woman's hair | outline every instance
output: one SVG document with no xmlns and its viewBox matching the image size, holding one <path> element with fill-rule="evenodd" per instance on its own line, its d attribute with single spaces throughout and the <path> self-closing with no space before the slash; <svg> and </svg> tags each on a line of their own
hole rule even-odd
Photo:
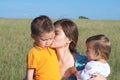
<svg viewBox="0 0 120 80">
<path fill-rule="evenodd" d="M 107 60 L 109 57 L 111 50 L 111 44 L 109 40 L 105 35 L 101 34 L 97 35 L 95 35 L 90 37 L 86 40 L 86 44 L 90 42 L 93 42 L 93 48 L 95 51 L 97 56 L 98 54 L 99 56 L 99 52 L 100 52 L 103 59 Z"/>
<path fill-rule="evenodd" d="M 61 27 L 65 34 L 67 38 L 71 40 L 71 42 L 69 46 L 69 48 L 72 53 L 76 52 L 76 47 L 78 39 L 78 31 L 77 27 L 75 23 L 69 19 L 63 19 L 56 21 L 54 24 L 55 27 L 61 26 Z"/>
<path fill-rule="evenodd" d="M 31 33 L 35 35 L 42 35 L 40 34 L 44 32 L 48 32 L 48 33 L 53 30 L 54 30 L 54 27 L 51 19 L 48 17 L 44 15 L 40 15 L 42 16 L 37 17 L 34 19 L 33 20 L 31 23 Z"/>
</svg>

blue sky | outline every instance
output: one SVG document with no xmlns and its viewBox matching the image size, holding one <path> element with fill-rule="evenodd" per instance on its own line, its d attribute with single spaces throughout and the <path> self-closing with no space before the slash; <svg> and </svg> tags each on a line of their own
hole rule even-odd
<svg viewBox="0 0 120 80">
<path fill-rule="evenodd" d="M 51 18 L 78 18 L 80 16 L 85 16 L 91 19 L 107 19 L 120 20 L 120 0 L 0 0 L 0 17 L 7 18 L 35 18 L 36 16 L 43 15 L 47 15 Z"/>
</svg>

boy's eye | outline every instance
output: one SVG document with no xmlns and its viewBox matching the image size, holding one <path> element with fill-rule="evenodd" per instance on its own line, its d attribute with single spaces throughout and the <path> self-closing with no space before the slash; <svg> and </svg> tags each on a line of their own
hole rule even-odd
<svg viewBox="0 0 120 80">
<path fill-rule="evenodd" d="M 42 41 L 46 41 L 50 39 L 42 39 Z"/>
<path fill-rule="evenodd" d="M 43 41 L 47 41 L 45 39 L 41 39 Z"/>
<path fill-rule="evenodd" d="M 55 35 L 58 35 L 59 32 L 57 31 L 55 31 Z"/>
<path fill-rule="evenodd" d="M 58 35 L 57 31 L 55 34 L 56 35 Z"/>
<path fill-rule="evenodd" d="M 47 39 L 41 39 L 39 40 L 45 41 L 49 40 Z"/>
<path fill-rule="evenodd" d="M 54 38 L 51 38 L 47 39 L 42 39 L 40 40 L 44 41 L 52 40 Z"/>
</svg>

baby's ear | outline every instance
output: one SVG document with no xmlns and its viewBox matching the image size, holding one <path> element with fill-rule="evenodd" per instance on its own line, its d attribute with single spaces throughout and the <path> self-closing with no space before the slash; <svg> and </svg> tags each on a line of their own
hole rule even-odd
<svg viewBox="0 0 120 80">
<path fill-rule="evenodd" d="M 96 57 L 101 56 L 101 52 L 98 48 L 97 52 Z"/>
<path fill-rule="evenodd" d="M 95 54 L 95 58 L 96 60 L 102 57 L 101 50 L 100 52 L 99 48 Z"/>
</svg>

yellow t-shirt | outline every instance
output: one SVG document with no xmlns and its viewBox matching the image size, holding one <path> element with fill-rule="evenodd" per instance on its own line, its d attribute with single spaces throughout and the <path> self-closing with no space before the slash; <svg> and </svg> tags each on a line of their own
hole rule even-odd
<svg viewBox="0 0 120 80">
<path fill-rule="evenodd" d="M 29 51 L 27 59 L 27 67 L 28 69 L 32 68 L 35 69 L 35 74 L 34 76 L 35 80 L 60 80 L 60 71 L 58 62 L 56 54 L 54 49 L 48 48 L 44 48 L 36 46 L 34 47 Z"/>
</svg>

